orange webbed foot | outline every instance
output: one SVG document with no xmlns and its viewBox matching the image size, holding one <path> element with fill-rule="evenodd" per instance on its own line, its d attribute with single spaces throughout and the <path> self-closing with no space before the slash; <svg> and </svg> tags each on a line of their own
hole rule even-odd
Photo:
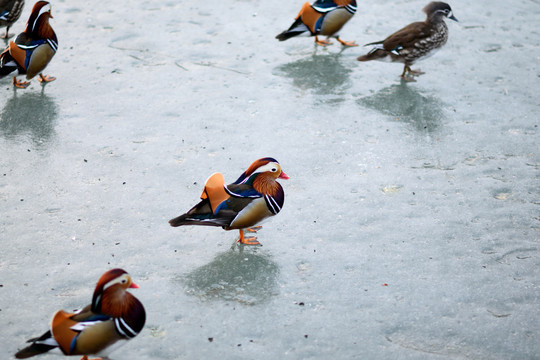
<svg viewBox="0 0 540 360">
<path fill-rule="evenodd" d="M 244 234 L 243 230 L 239 230 L 240 234 L 240 236 L 238 240 L 236 241 L 238 242 L 245 245 L 261 245 L 262 247 L 262 244 L 256 240 L 258 238 L 254 236 L 252 237 L 245 237 Z"/>
<path fill-rule="evenodd" d="M 250 228 L 245 229 L 245 231 L 252 233 L 254 233 L 258 232 L 261 228 L 262 230 L 262 226 L 260 224 L 259 226 L 255 226 Z"/>
<path fill-rule="evenodd" d="M 103 358 L 93 358 L 91 359 L 87 357 L 89 356 L 85 355 L 79 360 L 103 360 Z"/>
<path fill-rule="evenodd" d="M 253 236 L 254 237 L 244 237 L 243 241 L 241 241 L 239 240 L 241 244 L 248 245 L 260 245 L 262 246 L 260 242 L 256 240 L 258 238 Z"/>
<path fill-rule="evenodd" d="M 12 83 L 15 87 L 23 89 L 27 88 L 30 84 L 30 82 L 20 81 L 17 80 L 16 77 L 13 77 L 13 79 Z"/>
<path fill-rule="evenodd" d="M 320 46 L 327 46 L 332 44 L 333 43 L 328 40 L 319 40 L 317 36 L 315 36 L 315 43 Z"/>
<path fill-rule="evenodd" d="M 354 41 L 347 41 L 341 40 L 338 36 L 337 39 L 343 46 L 352 47 L 360 46 Z"/>
<path fill-rule="evenodd" d="M 39 74 L 38 80 L 42 83 L 52 82 L 52 81 L 56 80 L 56 77 L 54 77 L 47 75 Z"/>
</svg>

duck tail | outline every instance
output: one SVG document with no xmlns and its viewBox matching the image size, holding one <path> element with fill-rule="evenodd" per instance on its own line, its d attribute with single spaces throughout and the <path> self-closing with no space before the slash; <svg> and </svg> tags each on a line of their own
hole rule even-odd
<svg viewBox="0 0 540 360">
<path fill-rule="evenodd" d="M 306 31 L 292 31 L 286 30 L 274 37 L 280 41 L 284 41 L 296 36 L 297 36 L 305 32 Z"/>
<path fill-rule="evenodd" d="M 289 28 L 276 36 L 275 38 L 279 40 L 280 41 L 284 41 L 288 39 L 293 37 L 298 36 L 307 32 L 310 32 L 310 30 L 302 21 L 302 20 L 301 16 L 304 9 L 303 8 L 297 18 Z M 307 5 L 306 4 L 311 8 L 307 2 L 304 6 L 304 7 Z"/>
<path fill-rule="evenodd" d="M 23 359 L 31 357 L 37 355 L 45 353 L 53 349 L 58 347 L 58 345 L 52 337 L 51 331 L 48 331 L 40 337 L 27 340 L 32 344 L 20 350 L 15 354 L 15 358 L 19 359 Z"/>
<path fill-rule="evenodd" d="M 9 47 L 3 51 L 0 55 L 0 78 L 4 77 L 11 73 L 12 72 L 17 69 L 17 67 L 8 65 L 9 62 L 12 62 L 12 58 L 9 52 Z"/>
<path fill-rule="evenodd" d="M 169 221 L 170 226 L 175 227 L 186 225 L 212 226 L 219 227 L 223 227 L 228 225 L 232 219 L 227 217 L 223 218 L 214 218 L 208 215 L 202 214 L 194 214 L 186 213 L 170 220 Z"/>
<path fill-rule="evenodd" d="M 193 224 L 192 221 L 188 220 L 187 219 L 187 214 L 184 214 L 177 217 L 170 220 L 169 219 L 169 223 L 172 227 L 176 227 L 184 225 L 189 225 Z"/>
<path fill-rule="evenodd" d="M 385 50 L 377 49 L 375 49 L 366 54 L 358 57 L 356 60 L 366 62 L 364 61 L 379 60 L 385 58 L 388 54 Z"/>
<path fill-rule="evenodd" d="M 374 46 L 368 53 L 357 58 L 358 61 L 364 61 L 379 60 L 384 58 L 388 56 L 388 52 L 384 49 L 382 43 L 384 42 L 380 41 L 382 42 L 376 42 L 367 44 L 364 46 Z"/>
</svg>

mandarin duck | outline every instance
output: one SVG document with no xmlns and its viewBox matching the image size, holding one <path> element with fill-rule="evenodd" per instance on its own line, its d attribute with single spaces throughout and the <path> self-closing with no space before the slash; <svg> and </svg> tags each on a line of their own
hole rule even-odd
<svg viewBox="0 0 540 360">
<path fill-rule="evenodd" d="M 56 78 L 41 74 L 42 72 L 54 56 L 58 47 L 58 43 L 56 35 L 49 23 L 49 18 L 52 18 L 50 4 L 46 1 L 39 1 L 35 3 L 25 29 L 22 33 L 18 35 L 14 42 L 10 41 L 9 45 L 0 55 L 0 78 L 6 76 L 16 70 L 18 70 L 18 74 L 22 75 L 26 74 L 26 79 L 31 79 L 39 73 L 39 82 L 50 82 Z M 30 82 L 19 82 L 16 77 L 13 77 L 13 84 L 19 88 L 26 88 Z"/>
<path fill-rule="evenodd" d="M 27 340 L 32 344 L 14 354 L 16 358 L 21 359 L 30 357 L 47 352 L 54 349 L 60 349 L 64 355 L 84 355 L 80 360 L 88 360 L 87 355 L 96 355 L 106 358 L 109 353 L 135 336 L 141 331 L 145 323 L 146 317 L 145 310 L 141 302 L 127 291 L 128 288 L 138 288 L 127 272 L 121 269 L 112 269 L 103 274 L 97 284 L 92 299 L 92 303 L 81 310 L 71 313 L 60 310 L 53 315 L 49 330 L 39 337 Z"/>
<path fill-rule="evenodd" d="M 286 30 L 276 36 L 278 40 L 283 41 L 295 36 L 303 34 L 309 36 L 315 36 L 315 43 L 322 46 L 330 45 L 331 43 L 328 39 L 334 36 L 343 46 L 358 46 L 354 41 L 348 42 L 339 38 L 338 33 L 345 24 L 352 18 L 356 11 L 356 0 L 316 0 L 313 4 L 305 3 L 291 26 Z M 318 35 L 323 35 L 327 36 L 327 40 L 319 40 Z"/>
<path fill-rule="evenodd" d="M 284 191 L 276 179 L 289 179 L 288 175 L 283 172 L 279 163 L 274 158 L 266 157 L 255 161 L 250 166 L 234 183 L 226 185 L 222 173 L 214 173 L 207 180 L 201 196 L 201 201 L 186 213 L 170 220 L 170 225 L 174 227 L 185 225 L 219 226 L 226 230 L 238 229 L 240 236 L 237 242 L 249 245 L 261 245 L 254 237 L 244 237 L 244 229 L 254 232 L 261 227 L 254 227 L 266 218 L 276 215 L 282 208 L 284 201 Z"/>
<path fill-rule="evenodd" d="M 6 27 L 5 34 L 2 38 L 7 40 L 10 26 L 18 20 L 21 14 L 22 10 L 24 6 L 24 0 L 0 0 L 0 27 Z"/>
<path fill-rule="evenodd" d="M 407 81 L 415 81 L 413 77 L 424 73 L 419 70 L 412 70 L 411 67 L 415 62 L 423 58 L 430 56 L 447 42 L 448 36 L 448 28 L 443 18 L 448 18 L 455 21 L 459 21 L 453 15 L 451 7 L 447 4 L 443 2 L 430 2 L 423 10 L 427 16 L 425 22 L 415 22 L 410 24 L 389 36 L 384 40 L 367 44 L 365 46 L 375 45 L 368 54 L 358 57 L 359 61 L 379 60 L 404 63 L 404 67 L 401 78 Z"/>
</svg>

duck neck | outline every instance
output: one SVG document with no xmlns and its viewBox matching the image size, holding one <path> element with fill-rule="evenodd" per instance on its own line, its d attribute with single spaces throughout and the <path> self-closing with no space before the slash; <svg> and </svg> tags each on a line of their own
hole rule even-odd
<svg viewBox="0 0 540 360">
<path fill-rule="evenodd" d="M 114 317 L 121 317 L 125 315 L 128 311 L 133 301 L 134 297 L 128 292 L 123 289 L 118 287 L 119 288 L 112 288 L 108 289 L 104 292 L 101 301 L 100 313 L 108 315 Z"/>
<path fill-rule="evenodd" d="M 275 194 L 280 184 L 275 181 L 274 177 L 268 174 L 259 174 L 252 180 L 252 185 L 255 190 L 262 194 L 271 194 L 269 195 Z"/>
<path fill-rule="evenodd" d="M 30 34 L 32 37 L 42 39 L 51 39 L 56 40 L 56 36 L 49 22 L 49 18 L 46 14 L 41 16 L 37 19 L 35 24 L 27 24 L 27 28 L 26 28 L 25 32 Z"/>
</svg>

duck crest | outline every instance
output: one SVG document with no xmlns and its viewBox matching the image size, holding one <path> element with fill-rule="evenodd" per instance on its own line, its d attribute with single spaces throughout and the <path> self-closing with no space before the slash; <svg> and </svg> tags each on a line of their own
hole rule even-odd
<svg viewBox="0 0 540 360">
<path fill-rule="evenodd" d="M 45 1 L 38 1 L 34 6 L 30 17 L 28 21 L 24 32 L 35 37 L 45 39 L 56 39 L 56 36 L 52 28 L 49 23 L 50 13 L 51 8 L 49 3 Z"/>
<path fill-rule="evenodd" d="M 273 158 L 269 157 L 265 157 L 257 160 L 252 163 L 245 172 L 241 174 L 239 178 L 233 184 L 247 183 L 250 176 L 260 167 L 265 165 L 270 162 L 276 162 L 278 161 Z"/>
<path fill-rule="evenodd" d="M 131 295 L 121 288 L 117 286 L 114 286 L 114 280 L 127 273 L 127 272 L 122 269 L 117 268 L 108 271 L 102 275 L 97 284 L 93 295 L 92 302 L 92 311 L 96 313 L 103 313 L 103 307 L 104 300 L 107 304 L 104 309 L 108 309 L 110 305 L 111 299 L 110 301 L 111 295 L 114 299 L 114 294 L 115 290 L 126 293 L 127 295 Z M 116 297 L 120 296 L 117 293 Z M 108 313 L 106 314 L 113 315 Z"/>
</svg>

